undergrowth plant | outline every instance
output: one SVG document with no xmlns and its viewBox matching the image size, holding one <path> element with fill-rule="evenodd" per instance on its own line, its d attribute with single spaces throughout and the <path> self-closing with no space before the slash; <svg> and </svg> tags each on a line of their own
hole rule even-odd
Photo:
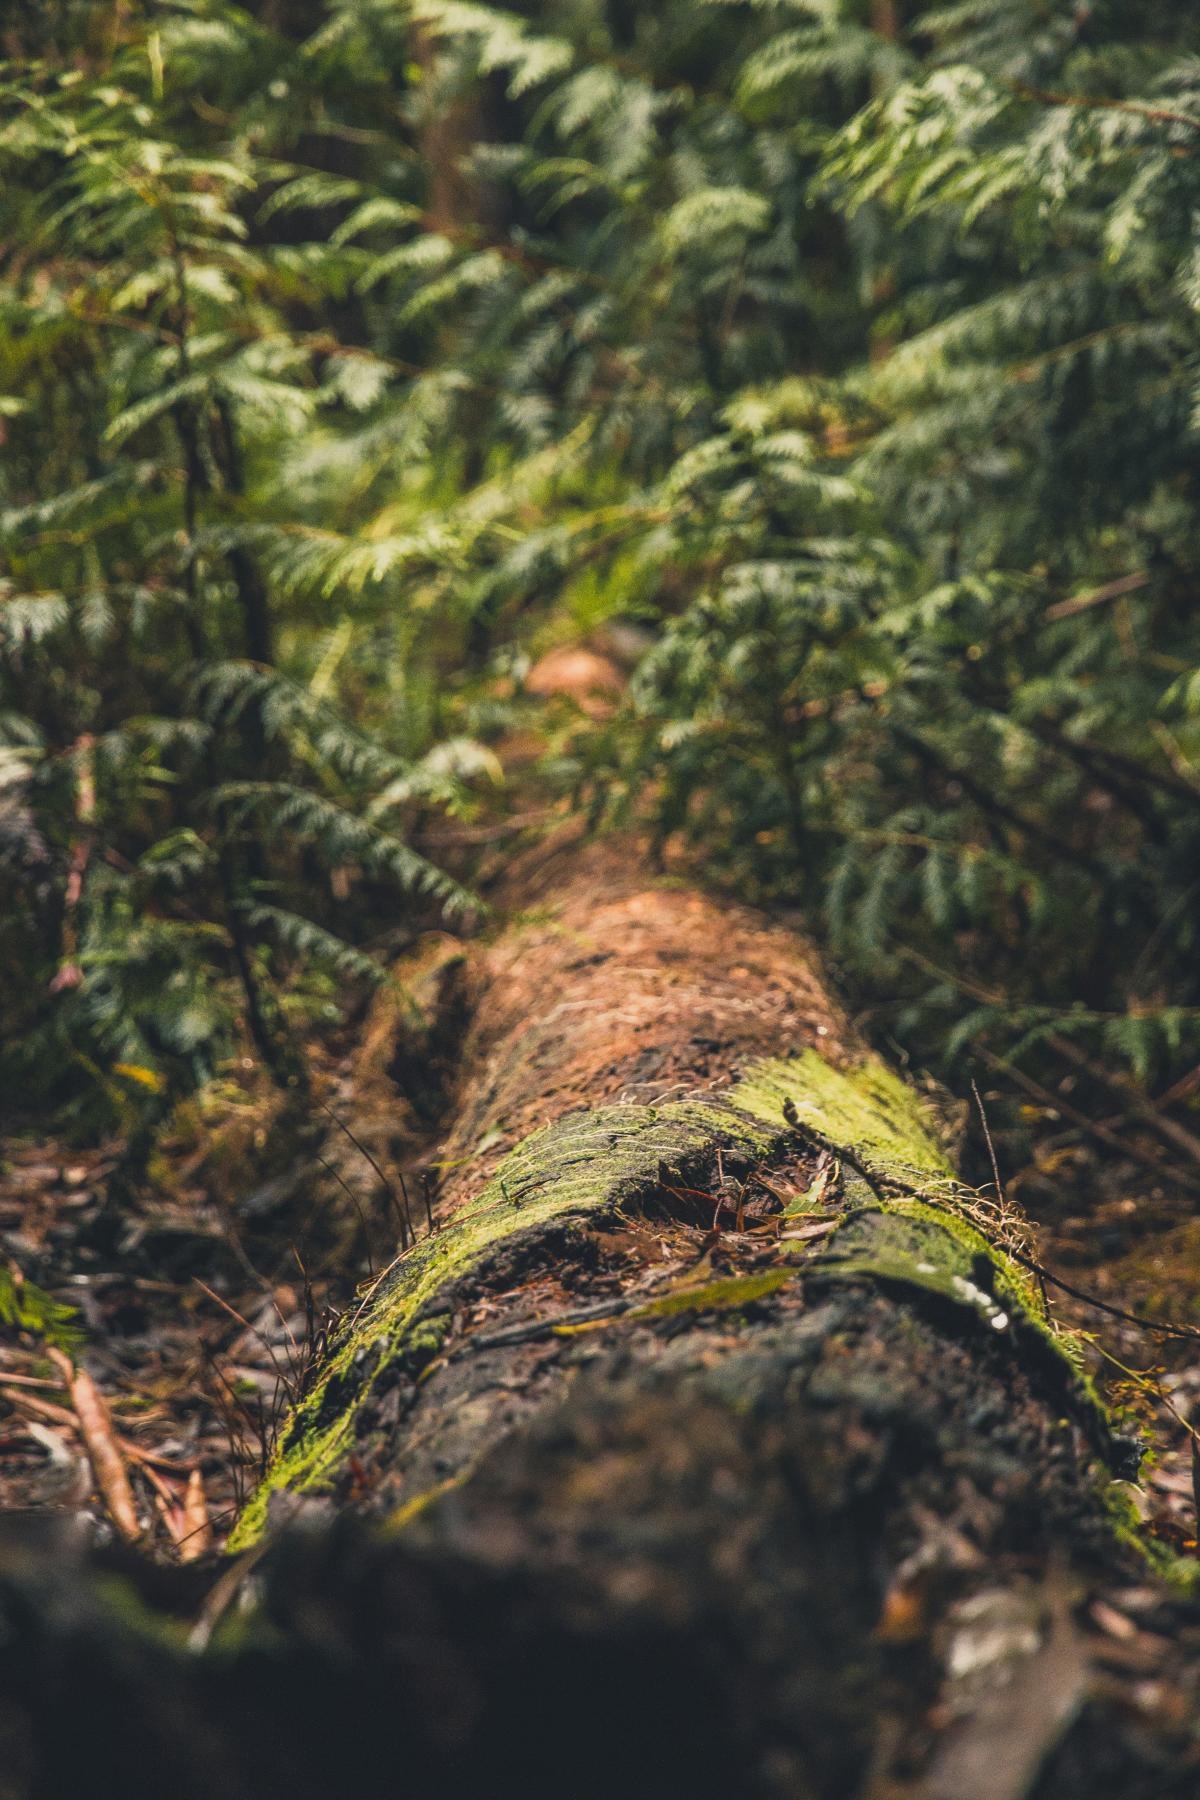
<svg viewBox="0 0 1200 1800">
<path fill-rule="evenodd" d="M 150 6 L 118 21 L 103 7 L 75 8 L 76 39 L 47 30 L 40 57 L 7 65 L 0 91 L 6 254 L 0 293 L 0 403 L 6 438 L 0 513 L 5 885 L 2 953 L 8 977 L 7 1055 L 19 1112 L 39 1101 L 125 1128 L 209 1079 L 242 1039 L 285 1088 L 303 1088 L 305 1063 L 279 1000 L 290 970 L 313 959 L 354 980 L 379 980 L 382 966 L 358 942 L 362 924 L 339 904 L 354 887 L 372 896 L 362 913 L 420 920 L 466 908 L 465 889 L 419 850 L 422 818 L 461 797 L 472 748 L 437 741 L 428 702 L 385 734 L 362 729 L 330 690 L 347 618 L 283 607 L 257 545 L 286 502 L 275 473 L 298 433 L 315 442 L 327 418 L 362 408 L 363 372 L 324 320 L 347 286 L 337 249 L 307 231 L 282 237 L 274 223 L 295 203 L 296 175 L 275 157 L 273 111 L 285 118 L 287 48 L 238 9 Z"/>
<path fill-rule="evenodd" d="M 1058 0 L 825 0 L 494 7 L 443 0 L 315 0 L 298 8 L 192 0 L 114 7 L 80 1 L 8 26 L 0 107 L 0 387 L 4 677 L 0 970 L 10 993 L 5 1054 L 29 1101 L 112 1121 L 200 1084 L 245 1045 L 287 1085 L 305 1079 L 288 996 L 311 965 L 373 980 L 386 923 L 462 906 L 471 848 L 453 818 L 496 792 L 505 734 L 534 715 L 549 749 L 536 781 L 605 821 L 637 819 L 742 891 L 817 919 L 886 1027 L 938 1068 L 972 1044 L 1034 1069 L 1063 1046 L 1164 1087 L 1197 1061 L 1200 678 L 1195 605 L 1200 28 L 1181 7 Z M 614 717 L 534 713 L 521 682 L 539 652 L 591 636 L 637 663 Z"/>
</svg>

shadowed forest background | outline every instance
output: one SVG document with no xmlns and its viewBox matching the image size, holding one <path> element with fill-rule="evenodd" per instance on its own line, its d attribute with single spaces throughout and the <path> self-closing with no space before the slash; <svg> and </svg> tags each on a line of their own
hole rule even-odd
<svg viewBox="0 0 1200 1800">
<path fill-rule="evenodd" d="M 273 1410 L 338 1311 L 422 1216 L 458 946 L 495 928 L 489 895 L 534 843 L 571 827 L 640 831 L 663 868 L 761 905 L 818 937 L 867 1036 L 913 1073 L 983 1101 L 963 1125 L 970 1178 L 993 1183 L 985 1119 L 1008 1191 L 1040 1225 L 1052 1266 L 1147 1319 L 1200 1317 L 1200 619 L 1194 598 L 1200 553 L 1200 21 L 1168 0 L 785 0 L 764 4 L 579 0 L 511 8 L 385 0 L 9 1 L 0 28 L 0 1059 L 6 1153 L 0 1180 L 0 1314 L 12 1328 L 8 1475 L 18 1499 L 54 1462 L 44 1348 L 93 1342 L 164 1550 L 204 1531 L 204 1484 L 218 1535 L 271 1432 Z M 1126 1323 L 1081 1321 L 1150 1375 L 1108 1370 L 1112 1396 L 1165 1430 L 1152 1528 L 1172 1552 L 1195 1539 L 1182 1429 L 1200 1374 Z M 189 1501 L 170 1459 L 188 1454 L 204 1479 Z"/>
</svg>

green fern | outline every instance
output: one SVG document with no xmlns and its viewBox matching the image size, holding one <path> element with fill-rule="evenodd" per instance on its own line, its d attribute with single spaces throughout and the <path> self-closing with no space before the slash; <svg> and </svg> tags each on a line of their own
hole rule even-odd
<svg viewBox="0 0 1200 1800">
<path fill-rule="evenodd" d="M 25 1332 L 44 1343 L 69 1353 L 78 1349 L 83 1337 L 76 1309 L 58 1301 L 35 1284 L 25 1279 L 17 1281 L 8 1269 L 0 1268 L 0 1324 L 14 1331 Z"/>
</svg>

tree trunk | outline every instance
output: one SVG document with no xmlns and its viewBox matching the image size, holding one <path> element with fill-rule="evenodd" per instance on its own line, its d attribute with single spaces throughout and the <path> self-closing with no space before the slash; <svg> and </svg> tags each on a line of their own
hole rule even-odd
<svg viewBox="0 0 1200 1800">
<path fill-rule="evenodd" d="M 429 230 L 454 237 L 477 230 L 495 230 L 499 226 L 504 206 L 496 186 L 471 173 L 468 166 L 471 151 L 481 142 L 489 141 L 489 94 L 482 78 L 471 91 L 433 105 L 420 129 L 420 161 L 427 174 L 428 186 L 425 220 Z M 426 84 L 437 79 L 438 45 L 428 29 L 418 22 L 413 26 L 411 40 L 413 59 Z"/>
<path fill-rule="evenodd" d="M 123 1792 L 321 1795 L 371 1779 L 376 1791 L 546 1795 L 923 1796 L 938 1800 L 1197 1792 L 1188 1716 L 1147 1719 L 1100 1705 L 1085 1607 L 1142 1606 L 1133 1636 L 1196 1620 L 1183 1601 L 1154 1586 L 1126 1521 L 1128 1460 L 1024 1267 L 1020 1221 L 959 1186 L 948 1161 L 944 1112 L 870 1056 L 828 990 L 810 947 L 752 912 L 643 875 L 611 849 L 590 852 L 524 890 L 525 918 L 470 959 L 472 1013 L 433 1231 L 414 1244 L 350 1311 L 234 1537 L 247 1556 L 209 1597 L 194 1651 L 151 1646 L 151 1626 L 125 1618 L 36 1559 L 0 1581 L 0 1650 L 10 1702 L 0 1721 L 19 1774 L 0 1796 L 101 1790 L 119 1768 Z"/>
</svg>

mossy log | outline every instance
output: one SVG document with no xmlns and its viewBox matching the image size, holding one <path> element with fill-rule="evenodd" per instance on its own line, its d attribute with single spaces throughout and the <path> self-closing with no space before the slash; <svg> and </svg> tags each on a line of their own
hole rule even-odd
<svg viewBox="0 0 1200 1800">
<path fill-rule="evenodd" d="M 1138 1591 L 1165 1630 L 1195 1629 L 1189 1602 L 1154 1582 L 1128 1523 L 1129 1444 L 1114 1432 L 1025 1264 L 1020 1221 L 955 1179 L 942 1105 L 899 1079 L 859 1042 L 801 939 L 744 909 L 621 869 L 610 851 L 585 857 L 472 963 L 472 1011 L 434 1225 L 354 1307 L 282 1435 L 274 1462 L 234 1533 L 234 1562 L 198 1633 L 149 1608 L 119 1617 L 103 1581 L 69 1581 L 41 1556 L 12 1559 L 0 1579 L 4 1743 L 14 1746 L 0 1796 L 83 1791 L 315 1795 L 367 1781 L 392 1793 L 813 1797 L 926 1795 L 931 1800 L 1197 1793 L 1200 1781 L 1192 1723 L 1103 1706 L 1085 1614 L 1096 1596 Z"/>
</svg>

